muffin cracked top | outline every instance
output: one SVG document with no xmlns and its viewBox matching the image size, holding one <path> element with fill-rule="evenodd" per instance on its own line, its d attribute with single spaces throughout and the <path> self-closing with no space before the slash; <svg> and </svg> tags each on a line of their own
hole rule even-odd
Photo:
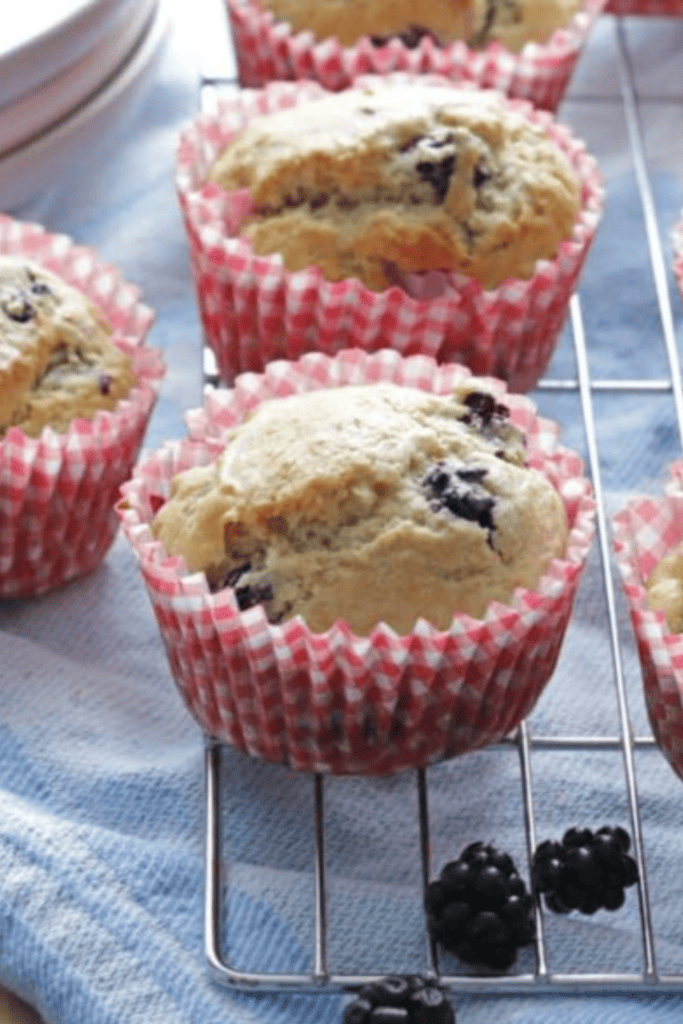
<svg viewBox="0 0 683 1024">
<path fill-rule="evenodd" d="M 29 436 L 37 437 L 46 425 L 63 433 L 77 416 L 92 420 L 99 409 L 113 409 L 120 399 L 128 396 L 136 381 L 131 359 L 112 342 L 112 329 L 99 307 L 80 291 L 38 264 L 19 256 L 0 256 L 0 438 L 13 426 L 18 426 Z"/>
<path fill-rule="evenodd" d="M 581 5 L 580 0 L 259 0 L 260 5 L 291 25 L 295 32 L 310 30 L 319 39 L 337 37 L 343 46 L 351 46 L 363 36 L 369 36 L 378 44 L 382 44 L 392 37 L 402 38 L 407 46 L 416 45 L 424 35 L 430 35 L 437 44 L 447 44 L 456 40 L 463 40 L 473 47 L 481 47 L 492 41 L 498 41 L 514 52 L 521 49 L 526 42 L 545 43 L 557 28 L 566 27 Z"/>
<path fill-rule="evenodd" d="M 553 558 L 564 556 L 568 534 L 563 500 L 541 472 L 527 467 L 523 435 L 508 419 L 508 410 L 474 377 L 445 397 L 389 383 L 339 387 L 265 401 L 228 437 L 224 453 L 212 465 L 190 469 L 174 478 L 169 499 L 153 519 L 152 530 L 170 555 L 183 555 L 189 570 L 204 572 L 212 588 L 233 587 L 239 609 L 262 603 L 270 622 L 278 623 L 300 614 L 312 630 L 323 633 L 336 619 L 346 620 L 358 635 L 367 635 L 380 620 L 405 634 L 420 616 L 442 629 L 448 628 L 456 611 L 482 618 L 490 601 L 509 602 L 515 587 L 535 587 Z"/>
<path fill-rule="evenodd" d="M 580 184 L 566 156 L 539 125 L 533 124 L 495 93 L 430 83 L 392 81 L 359 87 L 304 102 L 292 108 L 258 116 L 222 151 L 208 178 L 227 190 L 249 189 L 254 208 L 241 229 L 258 254 L 280 253 L 289 271 L 318 265 L 329 280 L 357 277 L 370 289 L 381 290 L 396 282 L 401 274 L 432 270 L 456 272 L 479 280 L 486 289 L 496 288 L 507 278 L 527 279 L 534 274 L 538 260 L 555 258 L 562 240 L 570 238 L 580 209 Z"/>
</svg>

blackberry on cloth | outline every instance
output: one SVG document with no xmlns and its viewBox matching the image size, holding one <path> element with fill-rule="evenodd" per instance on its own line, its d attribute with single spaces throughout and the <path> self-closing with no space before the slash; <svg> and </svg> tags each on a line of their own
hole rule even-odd
<svg viewBox="0 0 683 1024">
<path fill-rule="evenodd" d="M 565 832 L 562 841 L 546 840 L 537 847 L 532 861 L 532 884 L 535 891 L 544 895 L 546 906 L 553 912 L 563 914 L 575 910 L 591 915 L 601 908 L 611 911 L 619 909 L 625 901 L 625 889 L 635 884 L 639 877 L 636 863 L 628 853 L 631 841 L 627 832 L 619 826 L 604 826 L 595 832 L 587 828 L 571 828 Z"/>
<path fill-rule="evenodd" d="M 455 1014 L 443 988 L 433 979 L 417 975 L 405 976 L 395 975 L 364 986 L 347 1006 L 343 1016 L 343 1024 L 455 1024 Z"/>
<path fill-rule="evenodd" d="M 493 845 L 479 841 L 467 846 L 458 859 L 444 865 L 438 879 L 428 886 L 425 899 L 429 931 L 435 940 L 465 963 L 500 970 L 509 969 L 516 960 L 518 949 L 533 942 L 535 935 L 534 902 L 511 857 Z"/>
</svg>

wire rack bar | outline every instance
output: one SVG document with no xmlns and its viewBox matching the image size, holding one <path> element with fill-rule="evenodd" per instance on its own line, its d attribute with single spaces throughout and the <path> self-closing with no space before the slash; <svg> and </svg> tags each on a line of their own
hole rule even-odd
<svg viewBox="0 0 683 1024">
<path fill-rule="evenodd" d="M 593 406 L 588 383 L 590 379 L 587 352 L 578 296 L 573 296 L 570 310 L 577 363 L 579 390 L 587 441 L 589 463 L 597 505 L 597 531 L 603 571 L 603 583 L 607 609 L 622 742 L 622 752 L 635 855 L 640 877 L 638 894 L 645 962 L 645 978 L 653 978 L 656 974 L 653 937 L 642 837 L 642 831 L 632 744 L 630 719 L 623 672 L 612 578 L 610 571 L 610 546 L 606 520 Z"/>
<path fill-rule="evenodd" d="M 631 157 L 641 202 L 664 344 L 670 371 L 669 379 L 633 380 L 591 379 L 580 297 L 574 296 L 570 305 L 570 323 L 577 368 L 576 379 L 545 379 L 538 384 L 539 391 L 570 392 L 578 394 L 585 430 L 588 465 L 597 500 L 597 531 L 619 723 L 618 734 L 598 736 L 533 736 L 527 723 L 491 750 L 516 747 L 519 755 L 521 799 L 529 863 L 536 847 L 536 817 L 531 755 L 533 750 L 620 751 L 633 840 L 633 852 L 639 871 L 638 898 L 642 951 L 642 970 L 630 972 L 561 973 L 550 970 L 543 908 L 536 906 L 535 968 L 532 972 L 490 977 L 447 975 L 440 972 L 438 951 L 425 926 L 428 967 L 452 993 L 500 995 L 630 993 L 639 990 L 674 993 L 683 990 L 683 975 L 660 972 L 657 966 L 634 753 L 655 746 L 653 736 L 634 736 L 624 679 L 611 566 L 611 552 L 602 487 L 593 400 L 595 393 L 666 393 L 672 395 L 680 438 L 683 446 L 683 391 L 665 259 L 647 167 L 637 98 L 622 18 L 615 18 L 620 95 L 626 121 Z M 325 871 L 325 777 L 313 774 L 314 942 L 312 971 L 297 974 L 248 972 L 233 968 L 221 945 L 222 924 L 228 899 L 222 833 L 222 747 L 217 741 L 207 740 L 205 754 L 206 798 L 205 950 L 208 964 L 217 982 L 254 991 L 282 991 L 353 990 L 381 976 L 377 974 L 330 974 L 327 961 L 328 937 L 327 890 Z M 237 66 L 226 22 L 223 40 L 215 40 L 201 79 L 200 109 L 214 111 L 220 97 L 238 93 Z M 423 894 L 431 878 L 428 774 L 424 769 L 415 772 L 421 880 Z M 207 387 L 220 383 L 213 353 L 204 347 L 204 377 Z"/>
<path fill-rule="evenodd" d="M 207 815 L 206 929 L 205 934 L 207 961 L 216 980 L 225 985 L 256 991 L 349 991 L 378 979 L 380 974 L 336 974 L 326 972 L 324 957 L 318 955 L 318 942 L 325 943 L 325 914 L 316 924 L 316 952 L 314 969 L 309 973 L 291 974 L 240 971 L 231 966 L 221 948 L 221 923 L 227 894 L 222 869 L 224 862 L 220 835 L 221 803 L 220 786 L 222 745 L 209 740 L 206 745 Z M 629 993 L 644 987 L 653 992 L 674 992 L 683 990 L 683 976 L 657 972 L 647 958 L 647 938 L 651 933 L 646 910 L 644 917 L 644 966 L 641 972 L 585 973 L 563 973 L 549 971 L 542 911 L 537 907 L 536 967 L 533 973 L 487 977 L 441 974 L 438 965 L 438 954 L 424 929 L 429 949 L 428 969 L 438 976 L 442 984 L 455 994 L 522 995 L 545 995 L 561 991 L 578 994 Z M 502 748 L 513 744 L 519 748 L 522 793 L 529 857 L 536 844 L 533 788 L 531 777 L 530 753 L 533 748 L 546 745 L 530 736 L 526 724 L 521 725 L 515 737 L 495 746 Z M 415 773 L 418 798 L 418 810 L 423 886 L 429 881 L 429 837 L 428 788 L 426 772 L 422 770 Z M 317 872 L 324 861 L 324 846 L 319 816 L 324 800 L 325 778 L 317 775 L 311 778 L 315 793 L 314 838 Z M 591 749 L 602 749 L 601 741 L 592 739 Z M 614 749 L 617 740 L 611 739 L 604 749 Z"/>
</svg>

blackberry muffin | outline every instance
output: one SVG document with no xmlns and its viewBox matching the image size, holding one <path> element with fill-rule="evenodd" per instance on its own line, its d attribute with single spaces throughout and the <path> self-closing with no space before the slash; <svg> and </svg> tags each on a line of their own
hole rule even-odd
<svg viewBox="0 0 683 1024">
<path fill-rule="evenodd" d="M 222 100 L 212 115 L 200 115 L 179 135 L 175 178 L 205 339 L 215 355 L 221 383 L 229 384 L 239 373 L 262 370 L 272 359 L 294 359 L 313 349 L 332 355 L 348 347 L 374 351 L 387 347 L 466 365 L 473 373 L 505 379 L 512 391 L 526 391 L 537 384 L 551 358 L 601 218 L 604 202 L 603 177 L 583 141 L 530 104 L 461 84 L 457 89 L 441 77 L 395 75 L 358 80 L 349 99 L 313 83 L 274 82 L 259 90 L 243 89 L 239 98 Z M 350 144 L 326 154 L 325 126 L 313 131 L 310 152 L 298 162 L 301 110 L 328 110 L 340 103 L 334 126 Z M 271 116 L 285 119 L 295 133 L 283 139 L 282 152 L 265 137 L 262 162 L 242 142 L 260 137 L 259 126 Z M 455 117 L 472 117 L 472 132 L 464 124 L 454 132 L 438 123 L 440 104 L 455 103 Z M 526 272 L 534 257 L 553 249 L 555 257 L 536 259 L 529 279 L 507 278 L 499 288 L 486 288 L 475 274 L 493 282 L 505 274 Z M 518 182 L 500 161 L 504 149 L 521 164 L 524 150 L 541 161 L 519 169 Z M 280 250 L 260 256 L 256 246 L 282 247 L 293 264 L 309 261 L 302 269 L 289 269 Z M 373 113 L 356 116 L 354 104 L 359 96 Z M 226 185 L 219 184 L 221 155 L 226 154 Z M 401 96 L 413 105 L 398 111 L 395 96 Z M 253 170 L 255 195 L 245 184 Z M 442 268 L 450 259 L 464 271 Z M 384 197 L 374 202 L 375 180 Z"/>
<path fill-rule="evenodd" d="M 538 108 L 555 111 L 562 100 L 586 41 L 607 0 L 352 0 L 226 0 L 234 40 L 241 86 L 261 87 L 269 82 L 314 80 L 333 92 L 349 87 L 360 75 L 402 72 L 443 75 L 453 83 L 470 82 L 480 88 L 495 88 L 510 97 L 525 99 Z"/>
<path fill-rule="evenodd" d="M 540 259 L 554 259 L 562 242 L 571 236 L 581 205 L 581 186 L 566 156 L 545 132 L 505 105 L 495 93 L 400 79 L 375 83 L 303 102 L 292 109 L 256 116 L 221 153 L 207 177 L 226 190 L 248 189 L 254 209 L 240 229 L 258 255 L 279 253 L 291 272 L 317 265 L 330 282 L 356 277 L 368 288 L 378 292 L 401 280 L 401 275 L 428 271 L 455 272 L 478 280 L 485 289 L 496 289 L 505 279 L 530 279 Z"/>
<path fill-rule="evenodd" d="M 535 386 L 550 361 L 603 212 L 603 177 L 584 143 L 544 111 L 462 83 L 456 88 L 441 76 L 396 74 L 364 77 L 347 93 L 328 93 L 315 82 L 276 82 L 220 102 L 214 113 L 198 115 L 178 139 L 176 181 L 205 341 L 215 356 L 221 383 L 230 384 L 238 373 L 262 370 L 268 362 L 316 350 L 331 355 L 350 347 L 373 352 L 385 348 L 466 365 L 473 373 L 504 379 L 512 391 L 524 392 Z M 302 132 L 302 109 L 315 118 L 309 133 Z M 284 131 L 269 136 L 271 117 Z"/>
<path fill-rule="evenodd" d="M 566 27 L 581 5 L 580 0 L 397 0 L 305 0 L 258 0 L 261 6 L 289 24 L 294 33 L 310 30 L 318 40 L 335 36 L 343 46 L 353 45 L 364 35 L 380 46 L 392 37 L 398 37 L 409 46 L 415 46 L 423 36 L 428 35 L 439 45 L 461 39 L 477 49 L 493 41 L 500 42 L 510 50 L 517 51 L 527 42 L 545 43 L 555 30 Z"/>
<path fill-rule="evenodd" d="M 320 390 L 265 402 L 228 438 L 224 454 L 210 466 L 192 469 L 174 479 L 169 500 L 156 516 L 152 529 L 170 555 L 182 555 L 190 571 L 203 571 L 214 588 L 230 584 L 242 609 L 261 602 L 271 623 L 279 623 L 299 614 L 313 632 L 322 633 L 340 618 L 358 635 L 367 635 L 380 620 L 401 634 L 410 631 L 419 617 L 447 630 L 455 611 L 482 618 L 491 601 L 508 602 L 516 587 L 534 588 L 553 559 L 565 555 L 567 530 L 564 507 L 558 493 L 539 471 L 525 467 L 524 437 L 508 420 L 508 410 L 475 378 L 446 397 L 388 383 Z"/>
<path fill-rule="evenodd" d="M 139 462 L 117 508 L 149 594 L 175 681 L 188 707 L 205 733 L 252 755 L 307 771 L 385 774 L 463 753 L 507 736 L 534 705 L 553 672 L 593 532 L 595 504 L 580 458 L 557 445 L 558 426 L 537 416 L 531 402 L 493 379 L 475 380 L 463 367 L 385 350 L 370 354 L 351 348 L 332 358 L 319 353 L 269 364 L 262 374 L 242 374 L 231 388 L 208 391 L 203 408 L 187 413 L 188 438 L 164 444 Z M 459 596 L 479 617 L 454 611 Z"/>
<path fill-rule="evenodd" d="M 113 509 L 122 483 L 128 478 L 142 442 L 165 369 L 160 353 L 145 342 L 154 315 L 140 300 L 139 288 L 123 279 L 115 267 L 103 263 L 94 251 L 63 235 L 51 234 L 41 226 L 0 214 L 0 599 L 37 596 L 93 569 L 101 562 L 114 539 L 119 522 Z"/>
<path fill-rule="evenodd" d="M 128 396 L 136 381 L 131 358 L 112 342 L 113 330 L 100 308 L 83 293 L 43 267 L 20 256 L 0 256 L 0 438 L 14 425 L 30 436 L 37 437 L 46 425 L 63 434 L 76 417 L 92 419 L 99 409 L 114 409 L 119 400 Z"/>
</svg>

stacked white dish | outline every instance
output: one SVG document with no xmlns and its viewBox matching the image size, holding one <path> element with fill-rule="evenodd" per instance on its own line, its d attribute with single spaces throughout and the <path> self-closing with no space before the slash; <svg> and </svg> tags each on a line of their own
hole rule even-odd
<svg viewBox="0 0 683 1024">
<path fill-rule="evenodd" d="M 16 9 L 5 13 L 0 48 L 0 209 L 10 212 L 43 189 L 57 166 L 77 155 L 77 151 L 141 86 L 165 35 L 169 19 L 158 0 L 53 0 L 48 4 L 16 4 Z"/>
</svg>

